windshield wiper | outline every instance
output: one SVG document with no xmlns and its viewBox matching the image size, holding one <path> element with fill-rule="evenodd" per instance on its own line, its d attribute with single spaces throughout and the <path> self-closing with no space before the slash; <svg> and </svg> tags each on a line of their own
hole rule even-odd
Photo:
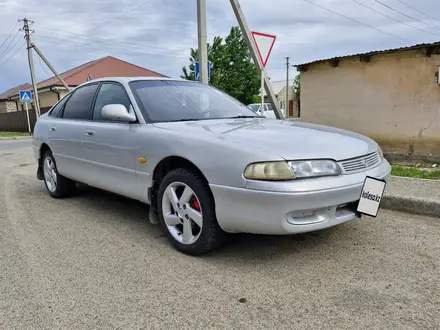
<svg viewBox="0 0 440 330">
<path fill-rule="evenodd" d="M 257 118 L 261 116 L 259 116 L 242 115 L 238 116 L 230 117 L 227 118 L 234 119 L 249 118 Z"/>
<path fill-rule="evenodd" d="M 188 119 L 184 119 L 170 120 L 166 122 L 176 122 L 191 121 L 199 121 L 203 119 L 190 118 Z"/>
</svg>

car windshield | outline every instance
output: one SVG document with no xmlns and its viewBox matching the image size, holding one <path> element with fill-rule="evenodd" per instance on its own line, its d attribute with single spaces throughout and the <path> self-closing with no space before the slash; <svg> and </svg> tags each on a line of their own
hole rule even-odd
<svg viewBox="0 0 440 330">
<path fill-rule="evenodd" d="M 156 80 L 142 80 L 130 82 L 130 87 L 139 105 L 146 116 L 152 122 L 159 122 L 182 121 L 233 118 L 259 117 L 243 104 L 217 89 L 207 85 L 188 81 Z"/>
</svg>

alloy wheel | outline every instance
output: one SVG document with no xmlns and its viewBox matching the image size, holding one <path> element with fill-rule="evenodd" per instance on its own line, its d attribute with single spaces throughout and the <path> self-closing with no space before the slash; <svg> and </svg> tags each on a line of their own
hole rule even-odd
<svg viewBox="0 0 440 330">
<path fill-rule="evenodd" d="M 44 177 L 46 184 L 46 185 L 50 192 L 54 192 L 56 190 L 57 184 L 57 176 L 55 168 L 55 165 L 53 161 L 50 157 L 46 157 L 44 161 L 44 167 L 43 169 L 44 173 Z"/>
<path fill-rule="evenodd" d="M 165 190 L 162 200 L 162 211 L 165 224 L 168 230 L 175 240 L 183 244 L 191 244 L 197 241 L 202 231 L 203 223 L 203 216 L 200 202 L 194 191 L 186 184 L 181 182 L 172 182 Z"/>
</svg>

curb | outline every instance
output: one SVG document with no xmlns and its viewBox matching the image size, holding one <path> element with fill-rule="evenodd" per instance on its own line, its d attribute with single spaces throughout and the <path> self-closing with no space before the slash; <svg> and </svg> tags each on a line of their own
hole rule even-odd
<svg viewBox="0 0 440 330">
<path fill-rule="evenodd" d="M 440 179 L 427 179 L 421 178 L 407 177 L 397 176 L 391 175 L 392 179 L 393 178 L 403 179 L 412 180 L 416 182 L 418 181 L 435 182 L 440 182 Z"/>
<path fill-rule="evenodd" d="M 440 218 L 440 202 L 427 200 L 422 198 L 412 198 L 402 197 L 390 195 L 384 195 L 381 205 L 382 208 L 392 210 L 414 214 L 420 215 L 431 216 Z"/>
<path fill-rule="evenodd" d="M 9 140 L 22 140 L 31 139 L 34 137 L 32 136 L 18 136 L 14 137 L 0 137 L 0 141 Z"/>
</svg>

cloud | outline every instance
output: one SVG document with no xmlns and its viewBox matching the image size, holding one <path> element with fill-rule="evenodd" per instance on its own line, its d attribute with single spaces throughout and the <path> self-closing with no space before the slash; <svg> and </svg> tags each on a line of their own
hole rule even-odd
<svg viewBox="0 0 440 330">
<path fill-rule="evenodd" d="M 33 0 L 31 7 L 26 0 L 0 0 L 0 45 L 20 18 L 26 17 L 35 21 L 33 39 L 53 65 L 61 72 L 88 61 L 110 55 L 174 77 L 180 76 L 182 66 L 188 64 L 189 48 L 197 46 L 197 13 L 195 0 L 154 0 L 134 2 L 130 0 L 82 0 L 70 1 L 48 0 Z M 379 0 L 384 4 L 415 19 L 410 18 L 390 9 L 376 1 L 356 0 L 373 9 L 368 9 L 352 0 L 307 0 L 353 19 L 345 18 L 311 4 L 304 0 L 274 0 L 270 1 L 240 0 L 250 29 L 276 34 L 277 40 L 268 65 L 268 72 L 274 81 L 285 77 L 285 57 L 289 56 L 293 64 L 324 58 L 379 49 L 385 49 L 440 40 L 440 24 L 433 19 L 440 13 L 440 2 L 436 0 L 401 0 L 417 10 L 411 8 L 396 0 Z M 18 47 L 23 44 L 23 32 L 19 32 L 14 42 L 20 42 L 5 55 L 0 56 L 0 92 L 19 84 L 30 81 L 26 50 Z M 218 35 L 226 37 L 232 25 L 238 25 L 228 0 L 208 0 L 208 42 Z M 44 67 L 35 54 L 34 59 L 37 78 L 39 82 L 52 75 L 49 69 Z M 393 18 L 388 18 L 373 11 L 378 11 Z M 359 21 L 372 27 L 367 27 L 352 20 Z M 17 54 L 4 63 L 16 50 Z M 292 67 L 292 75 L 296 73 Z"/>
</svg>

